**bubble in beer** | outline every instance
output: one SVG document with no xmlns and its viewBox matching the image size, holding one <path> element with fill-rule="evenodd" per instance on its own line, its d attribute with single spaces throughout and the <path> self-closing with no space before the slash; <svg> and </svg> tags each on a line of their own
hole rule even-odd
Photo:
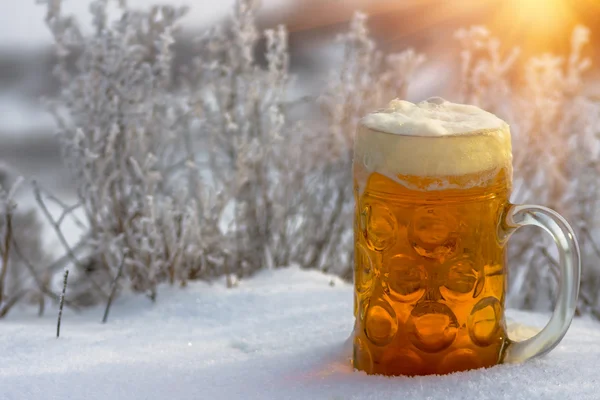
<svg viewBox="0 0 600 400">
<path fill-rule="evenodd" d="M 481 272 L 481 267 L 478 262 L 470 258 L 466 257 L 458 260 L 451 260 L 445 268 L 447 274 L 443 282 L 445 283 L 440 288 L 440 292 L 444 298 L 454 300 L 467 300 L 471 298 L 477 297 L 476 288 L 480 292 L 483 287 L 484 278 Z"/>
<path fill-rule="evenodd" d="M 413 309 L 408 320 L 407 329 L 410 341 L 414 346 L 423 351 L 431 353 L 438 352 L 447 348 L 452 344 L 456 337 L 458 329 L 458 322 L 456 316 L 449 307 L 441 303 L 428 301 L 419 304 Z"/>
<path fill-rule="evenodd" d="M 458 226 L 457 220 L 451 214 L 444 210 L 430 207 L 422 207 L 416 210 L 408 228 L 408 238 L 415 251 L 420 255 L 424 257 L 444 261 L 456 252 L 458 241 L 456 233 Z"/>
<path fill-rule="evenodd" d="M 391 246 L 394 242 L 397 229 L 397 223 L 395 218 L 388 206 L 378 203 L 371 203 L 366 206 L 363 212 L 365 213 L 366 229 L 365 229 L 367 245 L 372 249 L 377 251 L 381 251 Z"/>
<path fill-rule="evenodd" d="M 497 337 L 496 333 L 500 326 L 501 310 L 501 305 L 498 299 L 494 297 L 486 297 L 478 302 L 473 308 L 468 318 L 467 323 L 470 337 L 474 343 L 482 347 L 489 346 L 495 341 Z"/>
<path fill-rule="evenodd" d="M 374 274 L 373 268 L 373 264 L 368 251 L 364 245 L 360 243 L 355 246 L 356 252 L 355 258 L 356 256 L 355 285 L 356 289 L 359 294 L 362 294 L 370 291 L 372 287 Z"/>
<path fill-rule="evenodd" d="M 437 374 L 446 374 L 454 372 L 463 371 L 480 368 L 483 366 L 477 354 L 472 349 L 457 349 L 446 355 L 441 361 L 437 368 Z"/>
<path fill-rule="evenodd" d="M 378 346 L 383 346 L 390 343 L 396 334 L 398 327 L 396 313 L 390 304 L 385 299 L 382 298 L 378 299 L 373 299 L 367 310 L 367 314 L 365 320 L 365 332 L 368 339 L 374 344 Z"/>
<path fill-rule="evenodd" d="M 444 98 L 437 96 L 433 96 L 435 97 L 431 97 L 424 101 L 431 104 L 441 105 L 447 102 Z"/>
<path fill-rule="evenodd" d="M 418 300 L 422 295 L 425 289 L 426 283 L 426 274 L 424 266 L 419 264 L 416 259 L 407 255 L 401 253 L 395 255 L 388 260 L 384 259 L 384 263 L 387 267 L 388 272 L 386 282 L 387 286 L 390 290 L 390 295 L 393 299 L 405 302 L 410 302 Z"/>
</svg>

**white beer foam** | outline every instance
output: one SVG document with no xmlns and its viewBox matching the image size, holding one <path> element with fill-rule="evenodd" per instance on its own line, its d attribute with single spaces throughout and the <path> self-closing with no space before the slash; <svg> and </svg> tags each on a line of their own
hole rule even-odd
<svg viewBox="0 0 600 400">
<path fill-rule="evenodd" d="M 494 115 L 475 106 L 449 102 L 439 97 L 434 97 L 417 104 L 397 99 L 391 101 L 386 109 L 372 113 L 363 118 L 362 123 L 373 130 L 394 134 L 416 136 L 439 136 L 465 134 L 470 134 L 476 131 L 500 129 L 507 125 L 504 121 Z"/>
<path fill-rule="evenodd" d="M 473 182 L 472 186 L 484 185 L 502 169 L 506 171 L 510 179 L 512 175 L 512 157 L 510 132 L 507 124 L 494 115 L 474 106 L 451 103 L 439 98 L 435 98 L 416 104 L 399 100 L 392 101 L 388 109 L 370 114 L 363 119 L 356 136 L 355 155 L 356 171 L 362 170 L 368 174 L 377 172 L 402 183 L 401 175 L 429 177 L 445 177 L 481 173 L 480 182 Z M 426 189 L 431 190 L 448 188 L 453 186 L 449 183 Z M 367 182 L 358 182 L 361 187 Z M 364 180 L 368 176 L 364 176 L 358 180 Z"/>
</svg>

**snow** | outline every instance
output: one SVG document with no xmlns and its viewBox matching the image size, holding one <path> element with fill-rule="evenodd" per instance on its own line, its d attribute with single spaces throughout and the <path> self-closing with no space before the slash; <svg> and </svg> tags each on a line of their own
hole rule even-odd
<svg viewBox="0 0 600 400">
<path fill-rule="evenodd" d="M 212 284 L 194 283 L 183 289 L 161 286 L 157 303 L 152 303 L 143 296 L 124 295 L 115 303 L 107 324 L 101 325 L 102 307 L 90 309 L 77 314 L 69 310 L 64 314 L 61 338 L 55 339 L 55 312 L 37 319 L 34 308 L 10 315 L 0 323 L 0 396 L 3 400 L 70 399 L 326 399 L 389 399 L 399 397 L 411 399 L 598 399 L 597 368 L 600 364 L 600 324 L 578 318 L 561 344 L 547 356 L 521 365 L 503 365 L 488 369 L 441 376 L 386 378 L 352 371 L 348 363 L 348 349 L 344 345 L 352 326 L 352 288 L 338 279 L 318 272 L 289 268 L 284 270 L 266 271 L 232 289 L 226 289 L 223 280 Z M 521 336 L 531 335 L 533 327 L 543 325 L 549 316 L 522 312 L 512 312 L 514 319 L 528 324 L 518 325 Z"/>
</svg>

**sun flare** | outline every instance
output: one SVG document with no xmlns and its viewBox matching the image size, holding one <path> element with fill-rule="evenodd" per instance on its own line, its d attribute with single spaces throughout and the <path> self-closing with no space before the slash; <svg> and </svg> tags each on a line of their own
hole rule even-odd
<svg viewBox="0 0 600 400">
<path fill-rule="evenodd" d="M 562 24 L 572 11 L 565 0 L 509 0 L 507 6 L 513 14 L 515 22 L 524 23 L 533 29 L 552 29 L 558 25 Z"/>
<path fill-rule="evenodd" d="M 568 45 L 562 38 L 569 36 L 573 28 L 579 21 L 577 10 L 574 0 L 502 0 L 497 3 L 497 7 L 490 24 L 491 29 L 505 42 L 518 46 L 526 53 L 536 53 L 548 51 L 560 51 L 565 50 L 557 47 Z"/>
</svg>

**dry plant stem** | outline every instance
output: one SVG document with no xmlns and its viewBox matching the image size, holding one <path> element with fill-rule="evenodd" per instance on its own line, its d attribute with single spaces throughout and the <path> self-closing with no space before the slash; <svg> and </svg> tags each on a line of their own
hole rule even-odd
<svg viewBox="0 0 600 400">
<path fill-rule="evenodd" d="M 60 269 L 64 269 L 67 264 L 72 261 L 72 260 L 69 254 L 64 254 L 52 263 L 42 270 L 46 271 L 49 273 L 55 272 Z M 74 255 L 86 247 L 89 239 L 89 234 L 85 234 L 82 238 L 77 244 L 71 247 L 71 251 Z"/>
<path fill-rule="evenodd" d="M 60 297 L 59 310 L 58 316 L 57 323 L 56 337 L 59 338 L 60 334 L 61 323 L 63 311 L 64 301 L 65 303 L 65 297 L 68 279 L 69 271 L 68 269 L 65 269 L 63 279 L 63 285 L 62 292 Z"/>
<path fill-rule="evenodd" d="M 74 213 L 74 211 L 84 206 L 79 202 L 69 206 L 61 200 L 56 196 L 49 192 L 50 191 L 45 190 L 45 195 L 48 199 L 52 201 L 62 208 L 62 211 L 56 223 L 60 226 L 66 217 L 70 216 L 77 226 L 82 229 L 87 229 L 87 227 Z"/>
<path fill-rule="evenodd" d="M 4 300 L 4 288 L 7 271 L 8 271 L 9 263 L 10 246 L 12 239 L 12 212 L 10 209 L 10 204 L 6 207 L 9 209 L 5 216 L 5 233 L 3 242 L 2 261 L 2 268 L 0 271 L 0 305 L 2 305 Z"/>
<path fill-rule="evenodd" d="M 44 296 L 41 286 L 35 287 L 27 277 L 27 273 L 22 259 L 18 255 L 17 242 L 19 241 L 25 245 L 34 259 L 42 258 L 45 254 L 41 247 L 41 240 L 39 235 L 41 227 L 33 211 L 29 210 L 22 211 L 18 209 L 15 200 L 23 179 L 17 176 L 9 166 L 0 163 L 0 317 L 5 317 L 15 304 L 22 300 L 34 301 Z M 36 285 L 42 282 L 34 276 Z M 38 275 L 34 271 L 32 275 Z"/>
<path fill-rule="evenodd" d="M 102 323 L 106 323 L 107 321 L 111 305 L 116 294 L 118 285 L 118 282 L 121 278 L 125 261 L 125 257 L 124 254 L 121 260 L 117 274 L 111 286 L 111 290 L 108 298 L 104 314 L 102 319 Z"/>
</svg>

